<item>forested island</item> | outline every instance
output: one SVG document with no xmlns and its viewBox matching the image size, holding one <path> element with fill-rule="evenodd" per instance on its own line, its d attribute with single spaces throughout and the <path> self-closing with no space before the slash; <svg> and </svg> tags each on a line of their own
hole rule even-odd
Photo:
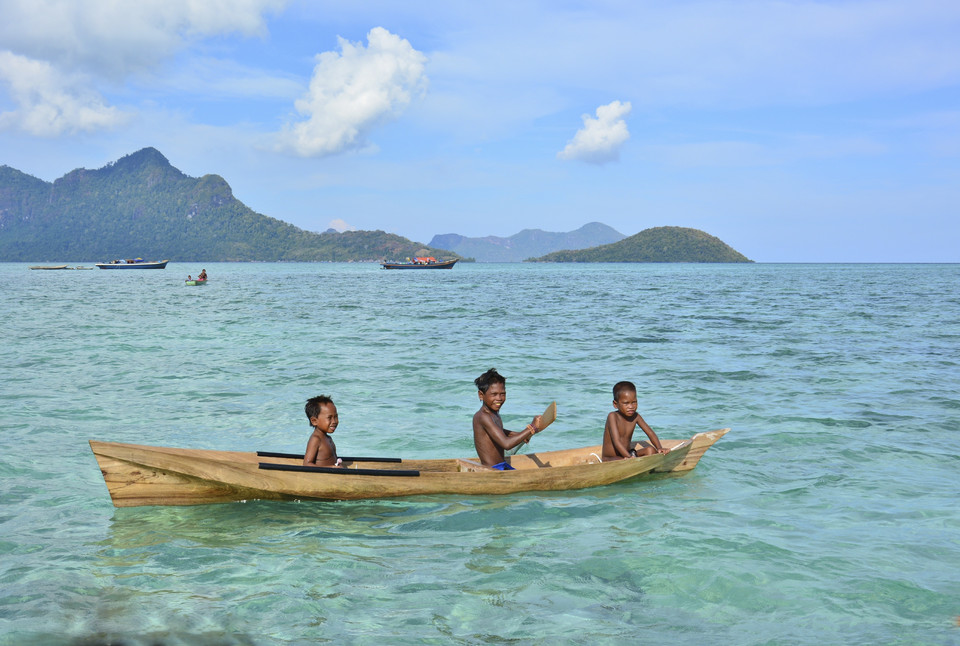
<svg viewBox="0 0 960 646">
<path fill-rule="evenodd" d="M 493 236 L 479 237 L 469 237 L 457 234 L 443 234 L 434 236 L 430 243 L 431 246 L 450 250 L 461 255 L 475 258 L 477 262 L 521 262 L 529 258 L 564 249 L 584 249 L 623 240 L 626 236 L 605 224 L 598 222 L 591 222 L 574 231 L 566 232 L 552 232 L 539 229 L 525 229 L 508 237 Z"/>
<path fill-rule="evenodd" d="M 235 198 L 229 185 L 221 176 L 209 174 L 196 179 L 176 170 L 156 148 L 145 148 L 97 170 L 76 169 L 51 184 L 7 166 L 0 166 L 0 261 L 46 261 L 69 262 L 106 260 L 136 256 L 151 260 L 194 261 L 377 261 L 427 255 L 446 258 L 459 258 L 457 254 L 418 243 L 383 231 L 310 232 L 254 211 Z"/>
<path fill-rule="evenodd" d="M 748 263 L 752 261 L 719 239 L 698 229 L 670 226 L 665 226 L 647 229 L 617 242 L 586 249 L 557 251 L 538 258 L 529 259 L 530 262 L 624 262 L 647 263 L 671 262 L 708 263 Z"/>
</svg>

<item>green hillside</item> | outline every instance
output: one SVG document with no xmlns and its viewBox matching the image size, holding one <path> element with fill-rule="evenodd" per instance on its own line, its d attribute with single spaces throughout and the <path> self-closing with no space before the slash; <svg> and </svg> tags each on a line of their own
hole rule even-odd
<svg viewBox="0 0 960 646">
<path fill-rule="evenodd" d="M 526 229 L 509 237 L 488 236 L 484 237 L 468 237 L 457 234 L 435 235 L 429 244 L 466 256 L 474 257 L 478 262 L 520 262 L 525 259 L 564 249 L 581 249 L 623 240 L 625 236 L 607 225 L 597 222 L 591 222 L 572 232 L 551 232 L 538 229 Z"/>
<path fill-rule="evenodd" d="M 108 260 L 138 256 L 148 260 L 169 259 L 173 261 L 379 261 L 425 255 L 452 258 L 458 255 L 414 242 L 400 236 L 379 231 L 365 231 L 313 233 L 251 210 L 233 196 L 230 186 L 216 174 L 193 179 L 174 168 L 159 151 L 147 147 L 98 170 L 77 169 L 50 184 L 7 166 L 0 166 L 0 261 L 42 261 L 65 262 Z"/>
<path fill-rule="evenodd" d="M 579 250 L 567 250 L 554 252 L 538 258 L 529 259 L 534 262 L 669 262 L 714 263 L 753 262 L 717 238 L 697 229 L 668 226 L 647 229 L 615 243 Z"/>
</svg>

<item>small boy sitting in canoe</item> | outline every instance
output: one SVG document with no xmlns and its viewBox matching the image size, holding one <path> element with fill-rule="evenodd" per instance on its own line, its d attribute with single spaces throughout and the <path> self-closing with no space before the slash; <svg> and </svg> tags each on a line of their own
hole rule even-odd
<svg viewBox="0 0 960 646">
<path fill-rule="evenodd" d="M 322 467 L 341 466 L 342 460 L 337 457 L 335 444 L 330 436 L 335 430 L 338 425 L 338 419 L 337 408 L 330 397 L 323 395 L 319 395 L 308 399 L 305 406 L 305 413 L 314 430 L 309 439 L 305 452 L 303 464 L 307 466 L 318 466 Z"/>
<path fill-rule="evenodd" d="M 499 374 L 495 369 L 491 368 L 476 379 L 474 383 L 478 389 L 478 396 L 483 403 L 473 418 L 473 433 L 477 454 L 483 465 L 502 470 L 514 470 L 511 466 L 504 461 L 504 451 L 529 440 L 539 429 L 541 415 L 534 417 L 532 423 L 527 425 L 522 433 L 505 430 L 499 412 L 506 399 L 505 377 Z"/>
<path fill-rule="evenodd" d="M 621 381 L 614 385 L 613 390 L 614 399 L 613 404 L 615 410 L 608 415 L 605 425 L 602 450 L 602 461 L 609 461 L 668 452 L 662 446 L 658 437 L 637 412 L 638 405 L 635 385 L 628 381 Z M 650 442 L 640 442 L 631 447 L 633 431 L 638 425 L 645 433 Z"/>
</svg>

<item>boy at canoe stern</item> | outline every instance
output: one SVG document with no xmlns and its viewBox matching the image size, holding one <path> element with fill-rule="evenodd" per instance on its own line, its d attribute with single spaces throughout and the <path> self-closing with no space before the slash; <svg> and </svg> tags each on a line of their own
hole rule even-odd
<svg viewBox="0 0 960 646">
<path fill-rule="evenodd" d="M 527 425 L 522 433 L 505 430 L 499 412 L 506 399 L 505 377 L 499 374 L 496 369 L 492 368 L 474 380 L 482 405 L 473 418 L 473 430 L 476 452 L 483 465 L 503 470 L 513 470 L 504 460 L 504 451 L 529 440 L 539 429 L 541 415 L 534 417 L 532 423 Z"/>
<path fill-rule="evenodd" d="M 613 405 L 615 410 L 608 415 L 605 425 L 602 450 L 602 461 L 609 461 L 668 452 L 662 446 L 656 434 L 637 412 L 638 405 L 635 385 L 628 381 L 620 381 L 613 388 Z M 645 433 L 650 442 L 641 442 L 631 447 L 633 431 L 638 425 Z"/>
<path fill-rule="evenodd" d="M 335 444 L 330 436 L 335 431 L 339 421 L 336 406 L 328 396 L 320 395 L 308 399 L 305 406 L 305 413 L 314 430 L 309 439 L 305 452 L 303 464 L 307 466 L 319 466 L 323 467 L 340 466 L 342 462 L 337 456 Z"/>
</svg>

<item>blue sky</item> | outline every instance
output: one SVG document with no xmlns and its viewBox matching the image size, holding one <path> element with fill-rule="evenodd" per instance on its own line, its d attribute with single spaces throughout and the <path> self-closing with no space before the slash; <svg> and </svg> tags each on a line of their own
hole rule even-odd
<svg viewBox="0 0 960 646">
<path fill-rule="evenodd" d="M 598 220 L 628 235 L 657 225 L 701 228 L 760 262 L 960 262 L 960 3 L 923 0 L 644 1 L 456 2 L 225 0 L 0 0 L 0 162 L 51 182 L 74 168 L 97 168 L 146 146 L 154 146 L 187 175 L 220 174 L 251 209 L 313 231 L 338 228 L 384 229 L 425 243 L 438 233 L 507 236 L 529 227 L 564 232 Z"/>
</svg>

